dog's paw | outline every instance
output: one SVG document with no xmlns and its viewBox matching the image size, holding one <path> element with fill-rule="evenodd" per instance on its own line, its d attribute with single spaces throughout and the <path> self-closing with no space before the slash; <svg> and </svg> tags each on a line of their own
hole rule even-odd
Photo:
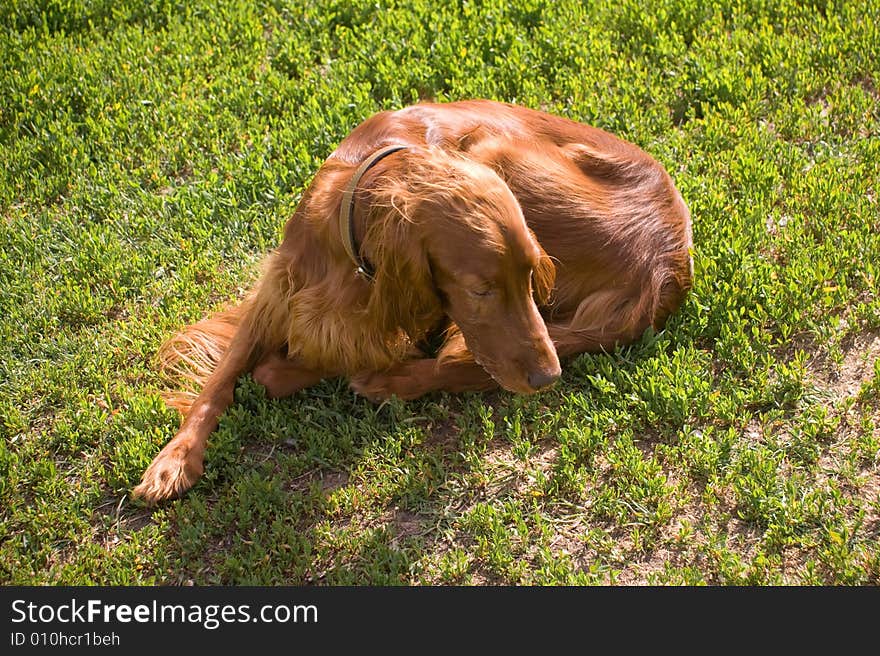
<svg viewBox="0 0 880 656">
<path fill-rule="evenodd" d="M 393 377 L 380 372 L 369 372 L 353 376 L 350 380 L 350 387 L 359 395 L 371 401 L 377 403 L 389 399 L 395 395 L 393 382 Z"/>
<path fill-rule="evenodd" d="M 171 440 L 156 457 L 144 473 L 140 484 L 133 489 L 132 495 L 141 499 L 150 506 L 164 500 L 178 497 L 193 486 L 204 471 L 203 454 L 192 449 L 187 445 Z"/>
<path fill-rule="evenodd" d="M 388 371 L 376 372 L 367 372 L 353 376 L 350 380 L 350 386 L 357 394 L 375 402 L 385 401 L 395 396 L 403 400 L 411 400 L 422 396 L 425 392 L 417 379 L 412 376 L 408 368 L 404 364 Z"/>
</svg>

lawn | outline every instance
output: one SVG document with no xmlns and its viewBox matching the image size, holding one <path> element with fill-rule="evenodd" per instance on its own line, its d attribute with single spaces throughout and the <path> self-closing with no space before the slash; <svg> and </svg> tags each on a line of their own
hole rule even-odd
<svg viewBox="0 0 880 656">
<path fill-rule="evenodd" d="M 0 9 L 0 582 L 4 584 L 817 584 L 880 585 L 880 2 L 731 0 L 440 2 L 248 0 L 9 0 Z M 668 168 L 694 216 L 696 281 L 686 303 L 665 329 L 615 353 L 581 356 L 565 364 L 562 382 L 542 395 L 435 394 L 418 401 L 371 404 L 334 379 L 284 401 L 268 401 L 259 385 L 245 376 L 209 445 L 205 476 L 185 498 L 149 510 L 129 493 L 180 420 L 161 400 L 155 351 L 175 330 L 244 295 L 318 166 L 352 128 L 374 112 L 428 99 L 447 101 L 473 96 L 516 102 L 596 125 L 643 147 Z"/>
</svg>

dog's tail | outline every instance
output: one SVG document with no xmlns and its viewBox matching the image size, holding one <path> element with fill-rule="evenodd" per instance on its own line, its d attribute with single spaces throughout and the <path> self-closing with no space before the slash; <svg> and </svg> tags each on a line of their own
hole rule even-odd
<svg viewBox="0 0 880 656">
<path fill-rule="evenodd" d="M 243 303 L 218 312 L 205 319 L 186 327 L 167 340 L 160 348 L 157 356 L 162 374 L 176 384 L 180 384 L 184 389 L 163 392 L 162 397 L 169 406 L 175 408 L 185 415 L 197 397 L 200 390 L 213 372 L 232 341 L 244 314 L 245 304 Z"/>
</svg>

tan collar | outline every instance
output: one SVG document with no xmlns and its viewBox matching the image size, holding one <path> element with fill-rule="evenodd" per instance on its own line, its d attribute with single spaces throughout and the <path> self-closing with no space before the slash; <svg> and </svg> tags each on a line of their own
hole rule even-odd
<svg viewBox="0 0 880 656">
<path fill-rule="evenodd" d="M 408 148 L 404 145 L 390 145 L 376 151 L 361 163 L 352 176 L 344 190 L 339 213 L 339 230 L 343 245 L 349 257 L 355 265 L 357 273 L 371 281 L 375 273 L 373 266 L 364 258 L 360 255 L 359 248 L 356 242 L 353 219 L 354 199 L 354 192 L 362 176 L 374 165 L 385 157 L 397 151 Z"/>
</svg>

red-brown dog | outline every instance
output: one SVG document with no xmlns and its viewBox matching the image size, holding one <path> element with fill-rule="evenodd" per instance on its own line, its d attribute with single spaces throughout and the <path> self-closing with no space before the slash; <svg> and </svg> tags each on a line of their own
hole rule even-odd
<svg viewBox="0 0 880 656">
<path fill-rule="evenodd" d="M 692 281 L 690 213 L 665 169 L 641 149 L 598 129 L 526 108 L 482 100 L 442 104 L 423 104 L 375 115 L 356 128 L 324 162 L 285 229 L 283 244 L 267 258 L 262 277 L 246 300 L 233 309 L 186 328 L 163 348 L 165 366 L 202 385 L 199 395 L 179 393 L 174 402 L 186 414 L 180 430 L 151 463 L 134 493 L 150 503 L 182 494 L 201 476 L 206 440 L 231 402 L 237 377 L 250 371 L 271 397 L 288 396 L 327 377 L 347 376 L 356 392 L 374 400 L 396 395 L 409 400 L 434 390 L 459 391 L 500 387 L 525 394 L 550 386 L 560 375 L 559 357 L 606 349 L 637 339 L 649 325 L 659 329 L 680 304 Z M 427 352 L 425 343 L 441 339 L 437 353 Z"/>
</svg>

